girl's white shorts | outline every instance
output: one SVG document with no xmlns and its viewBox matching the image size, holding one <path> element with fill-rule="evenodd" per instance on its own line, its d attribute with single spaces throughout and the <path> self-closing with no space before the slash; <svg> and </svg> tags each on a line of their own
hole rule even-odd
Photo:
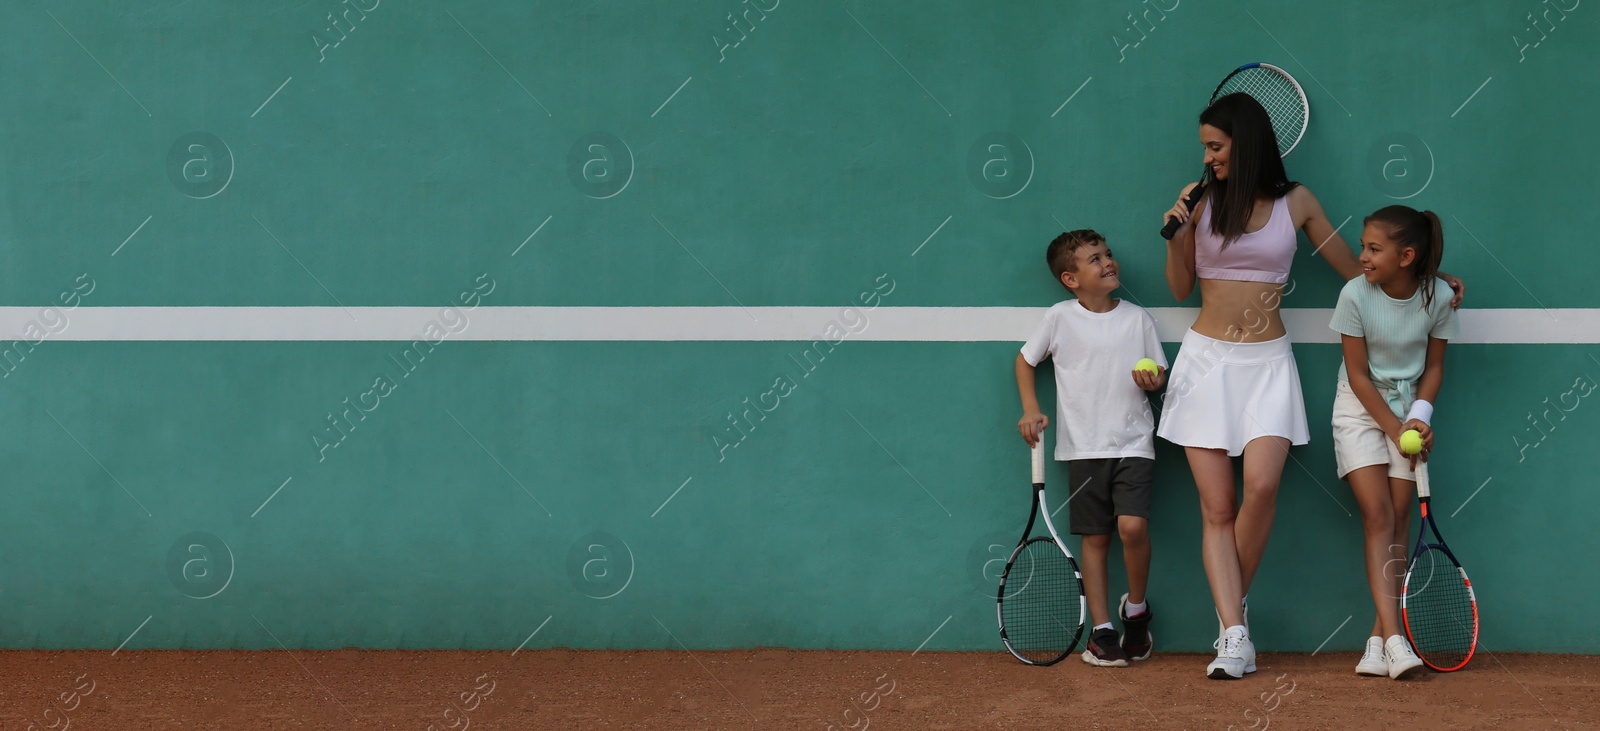
<svg viewBox="0 0 1600 731">
<path fill-rule="evenodd" d="M 1416 475 L 1411 469 L 1408 458 L 1402 454 L 1364 407 L 1346 381 L 1338 380 L 1332 414 L 1332 427 L 1338 476 L 1342 479 L 1355 469 L 1373 465 L 1387 465 L 1388 477 L 1416 481 Z"/>
</svg>

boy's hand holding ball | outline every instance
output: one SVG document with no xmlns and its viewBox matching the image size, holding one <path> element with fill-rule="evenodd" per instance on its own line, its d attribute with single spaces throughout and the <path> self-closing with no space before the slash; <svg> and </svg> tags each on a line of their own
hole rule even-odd
<svg viewBox="0 0 1600 731">
<path fill-rule="evenodd" d="M 1142 358 L 1135 364 L 1132 374 L 1134 381 L 1141 389 L 1149 391 L 1159 390 L 1165 383 L 1164 370 L 1151 358 Z"/>
</svg>

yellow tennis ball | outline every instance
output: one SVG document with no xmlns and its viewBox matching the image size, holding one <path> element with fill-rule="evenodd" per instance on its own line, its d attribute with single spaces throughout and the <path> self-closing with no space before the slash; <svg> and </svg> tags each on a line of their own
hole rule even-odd
<svg viewBox="0 0 1600 731">
<path fill-rule="evenodd" d="M 1423 441 L 1419 432 L 1415 429 L 1406 431 L 1400 436 L 1399 445 L 1402 452 L 1408 455 L 1413 455 L 1419 453 L 1422 449 L 1423 445 Z"/>
<path fill-rule="evenodd" d="M 1134 369 L 1137 371 L 1147 371 L 1152 374 L 1158 374 L 1159 370 L 1158 365 L 1153 359 L 1147 358 L 1142 358 L 1135 364 Z"/>
</svg>

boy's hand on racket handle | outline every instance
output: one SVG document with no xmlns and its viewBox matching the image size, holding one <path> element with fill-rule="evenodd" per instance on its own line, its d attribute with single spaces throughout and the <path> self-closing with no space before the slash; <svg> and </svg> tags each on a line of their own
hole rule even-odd
<svg viewBox="0 0 1600 731">
<path fill-rule="evenodd" d="M 1158 365 L 1155 373 L 1146 370 L 1134 369 L 1132 373 L 1133 379 L 1140 388 L 1147 391 L 1155 391 L 1161 389 L 1166 381 L 1166 370 Z"/>
<path fill-rule="evenodd" d="M 1049 421 L 1048 417 L 1039 412 L 1028 412 L 1019 420 L 1018 427 L 1023 438 L 1030 448 L 1036 446 L 1042 437 L 1042 431 L 1048 427 Z"/>
</svg>

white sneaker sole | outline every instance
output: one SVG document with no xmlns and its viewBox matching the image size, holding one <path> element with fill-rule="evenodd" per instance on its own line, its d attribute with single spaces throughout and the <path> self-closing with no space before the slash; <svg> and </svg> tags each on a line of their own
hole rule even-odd
<svg viewBox="0 0 1600 731">
<path fill-rule="evenodd" d="M 1375 665 L 1365 665 L 1358 664 L 1355 671 L 1358 676 L 1375 677 L 1387 676 L 1389 674 L 1386 664 L 1379 663 Z"/>
<path fill-rule="evenodd" d="M 1241 674 L 1234 674 L 1226 663 L 1225 665 L 1220 658 L 1209 665 L 1207 669 L 1207 676 L 1212 679 L 1241 679 L 1247 674 L 1257 672 L 1257 667 L 1253 661 L 1245 665 Z"/>
<path fill-rule="evenodd" d="M 1245 673 L 1235 674 L 1225 665 L 1214 663 L 1207 668 L 1207 675 L 1210 679 L 1225 680 L 1234 680 L 1243 678 Z M 1249 671 L 1248 667 L 1245 672 Z"/>
<path fill-rule="evenodd" d="M 1414 675 L 1424 667 L 1423 662 L 1418 658 L 1414 664 L 1398 670 L 1393 669 L 1389 669 L 1384 673 L 1393 679 L 1400 680 Z"/>
<path fill-rule="evenodd" d="M 1100 667 L 1126 667 L 1129 665 L 1128 661 L 1104 661 L 1095 656 L 1091 651 L 1086 649 L 1080 656 L 1083 662 L 1090 665 Z"/>
</svg>

